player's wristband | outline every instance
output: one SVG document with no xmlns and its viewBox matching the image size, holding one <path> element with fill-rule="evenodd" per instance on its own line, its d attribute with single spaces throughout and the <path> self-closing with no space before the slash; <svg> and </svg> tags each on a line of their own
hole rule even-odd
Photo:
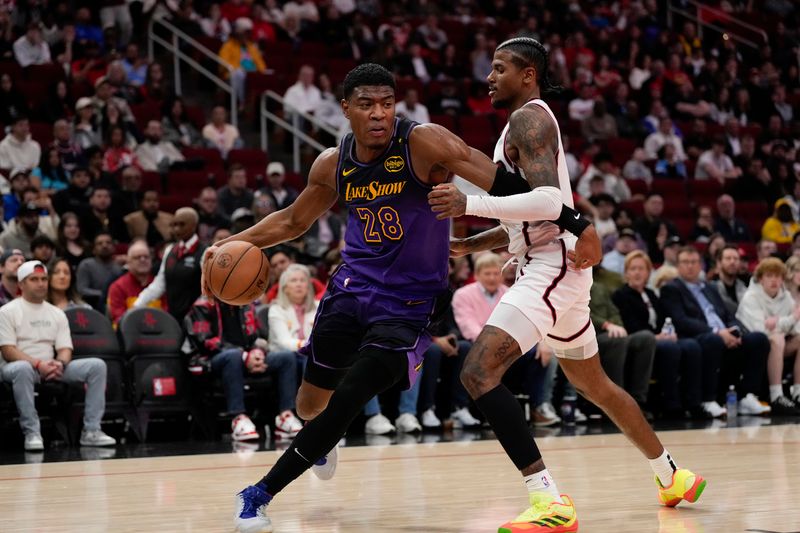
<svg viewBox="0 0 800 533">
<path fill-rule="evenodd" d="M 577 211 L 564 204 L 561 211 L 559 218 L 553 221 L 558 227 L 571 233 L 576 236 L 580 236 L 583 231 L 591 224 L 590 221 L 585 218 Z"/>
<path fill-rule="evenodd" d="M 488 191 L 490 195 L 499 197 L 525 193 L 529 192 L 531 188 L 527 181 L 518 174 L 508 171 L 501 165 L 499 165 L 495 174 L 495 178 L 491 189 Z"/>
</svg>

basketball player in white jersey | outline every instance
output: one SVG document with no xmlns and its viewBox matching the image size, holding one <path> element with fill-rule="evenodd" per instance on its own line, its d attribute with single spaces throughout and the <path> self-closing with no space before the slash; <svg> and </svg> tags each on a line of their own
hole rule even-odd
<svg viewBox="0 0 800 533">
<path fill-rule="evenodd" d="M 675 507 L 681 500 L 696 502 L 706 485 L 702 477 L 676 465 L 646 421 L 635 401 L 607 377 L 599 362 L 598 347 L 588 305 L 592 276 L 591 271 L 573 263 L 576 235 L 595 229 L 579 221 L 581 217 L 573 210 L 572 193 L 557 120 L 540 95 L 552 87 L 547 76 L 548 52 L 538 41 L 530 38 L 514 38 L 497 46 L 488 80 L 493 107 L 509 109 L 510 117 L 495 148 L 494 160 L 509 172 L 522 173 L 532 191 L 504 196 L 466 196 L 451 184 L 438 185 L 428 196 L 433 210 L 444 216 L 472 215 L 500 219 L 503 225 L 473 237 L 450 242 L 453 256 L 506 246 L 517 260 L 517 280 L 500 301 L 466 359 L 461 378 L 472 398 L 484 413 L 502 446 L 524 477 L 531 507 L 499 529 L 500 533 L 567 532 L 578 531 L 578 521 L 572 500 L 559 492 L 532 437 L 518 402 L 500 380 L 514 361 L 541 341 L 545 341 L 554 351 L 565 374 L 581 394 L 601 408 L 649 460 L 654 471 L 660 503 Z M 574 219 L 576 226 L 570 227 L 568 219 Z"/>
</svg>

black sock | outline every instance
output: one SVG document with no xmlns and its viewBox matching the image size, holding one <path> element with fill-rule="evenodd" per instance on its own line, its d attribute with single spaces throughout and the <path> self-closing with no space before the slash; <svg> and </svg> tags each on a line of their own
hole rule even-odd
<svg viewBox="0 0 800 533">
<path fill-rule="evenodd" d="M 494 431 L 497 438 L 514 464 L 520 471 L 541 459 L 541 454 L 526 422 L 522 408 L 517 400 L 505 385 L 501 384 L 475 400 L 476 405 L 481 409 Z"/>
<path fill-rule="evenodd" d="M 300 431 L 287 451 L 283 454 L 265 477 L 260 480 L 266 487 L 266 491 L 273 496 L 282 490 L 333 448 L 344 434 L 351 423 L 372 397 L 388 389 L 408 373 L 408 361 L 405 353 L 375 349 L 369 349 L 350 369 L 331 397 L 327 408 Z"/>
</svg>

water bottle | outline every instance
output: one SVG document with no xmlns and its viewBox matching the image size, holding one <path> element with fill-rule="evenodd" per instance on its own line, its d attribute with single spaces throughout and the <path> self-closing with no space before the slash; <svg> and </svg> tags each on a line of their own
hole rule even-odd
<svg viewBox="0 0 800 533">
<path fill-rule="evenodd" d="M 727 415 L 728 419 L 737 417 L 737 412 L 738 402 L 737 393 L 734 385 L 730 385 L 729 389 L 726 395 L 726 403 Z"/>
<path fill-rule="evenodd" d="M 577 398 L 564 398 L 561 405 L 561 416 L 562 422 L 566 425 L 575 425 L 575 414 L 576 402 Z"/>
<path fill-rule="evenodd" d="M 671 317 L 666 317 L 666 318 L 662 327 L 661 333 L 667 335 L 673 335 L 675 334 L 675 330 Z"/>
</svg>

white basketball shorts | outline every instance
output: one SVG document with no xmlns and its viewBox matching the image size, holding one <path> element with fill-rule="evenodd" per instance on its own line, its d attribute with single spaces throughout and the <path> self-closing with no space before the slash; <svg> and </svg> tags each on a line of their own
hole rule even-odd
<svg viewBox="0 0 800 533">
<path fill-rule="evenodd" d="M 591 269 L 577 271 L 567 266 L 567 250 L 573 249 L 577 238 L 570 236 L 531 250 L 518 260 L 524 265 L 518 269 L 516 282 L 504 295 L 486 323 L 504 331 L 515 339 L 524 354 L 542 339 L 552 348 L 557 357 L 577 360 L 591 358 L 598 350 L 594 327 L 591 322 L 589 306 L 592 277 Z"/>
</svg>

